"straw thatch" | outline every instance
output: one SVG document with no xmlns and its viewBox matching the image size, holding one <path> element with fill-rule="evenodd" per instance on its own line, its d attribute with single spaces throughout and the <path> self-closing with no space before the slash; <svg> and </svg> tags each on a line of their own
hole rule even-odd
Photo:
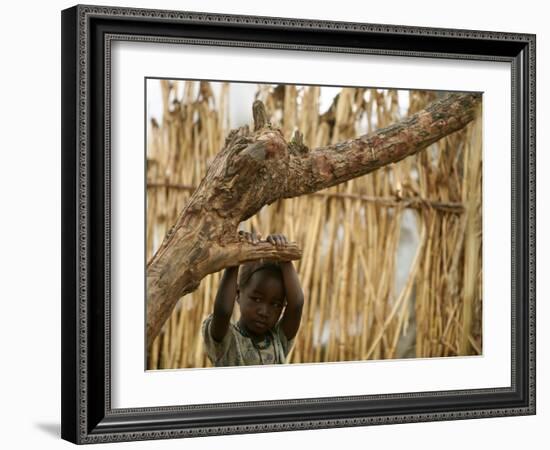
<svg viewBox="0 0 550 450">
<path fill-rule="evenodd" d="M 295 347 L 289 356 L 289 362 L 314 362 L 481 354 L 481 124 L 478 118 L 463 130 L 446 137 L 419 154 L 365 176 L 359 177 L 317 193 L 275 202 L 241 225 L 243 229 L 260 231 L 263 236 L 279 231 L 301 246 L 304 255 L 296 264 L 306 301 Z M 147 162 L 147 256 L 152 256 L 205 173 L 208 165 L 224 143 L 229 127 L 229 85 L 223 83 L 216 98 L 209 83 L 183 82 L 183 94 L 176 96 L 176 82 L 161 81 L 164 109 L 161 124 L 152 121 L 148 135 Z M 258 97 L 264 101 L 273 124 L 280 127 L 289 141 L 295 129 L 302 131 L 304 144 L 312 148 L 339 142 L 392 123 L 400 118 L 398 91 L 357 88 L 343 88 L 328 111 L 320 111 L 320 87 L 280 86 L 258 86 Z M 149 352 L 148 365 L 150 369 L 209 366 L 200 337 L 200 323 L 211 311 L 220 273 L 205 277 L 198 290 L 182 298 Z M 409 91 L 409 114 L 421 109 L 436 98 L 436 93 Z"/>
</svg>

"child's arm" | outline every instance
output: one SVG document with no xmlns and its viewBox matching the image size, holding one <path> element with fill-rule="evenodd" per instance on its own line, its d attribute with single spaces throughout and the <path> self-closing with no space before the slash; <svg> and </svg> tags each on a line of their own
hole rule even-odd
<svg viewBox="0 0 550 450">
<path fill-rule="evenodd" d="M 219 285 L 215 300 L 212 321 L 210 325 L 210 332 L 213 339 L 218 342 L 222 341 L 228 329 L 237 293 L 237 276 L 239 266 L 233 266 L 225 269 L 225 270 Z"/>
<path fill-rule="evenodd" d="M 280 326 L 288 340 L 293 339 L 299 329 L 304 301 L 304 296 L 301 287 L 299 279 L 293 264 L 291 261 L 280 262 L 287 302 Z M 267 238 L 268 241 L 277 246 L 283 246 L 287 244 L 287 240 L 285 236 L 281 235 L 269 235 Z"/>
<path fill-rule="evenodd" d="M 280 265 L 282 270 L 287 302 L 281 323 L 281 327 L 285 334 L 288 340 L 293 339 L 299 329 L 304 301 L 304 297 L 296 271 L 291 261 L 287 261 L 285 262 L 281 262 Z"/>
</svg>

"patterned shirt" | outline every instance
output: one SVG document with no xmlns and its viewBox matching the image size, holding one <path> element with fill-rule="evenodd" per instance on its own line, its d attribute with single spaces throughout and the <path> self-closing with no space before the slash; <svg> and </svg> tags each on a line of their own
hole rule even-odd
<svg viewBox="0 0 550 450">
<path fill-rule="evenodd" d="M 210 332 L 210 324 L 214 315 L 210 313 L 202 323 L 201 331 L 205 346 L 205 350 L 208 357 L 215 367 L 254 365 L 279 364 L 286 363 L 286 358 L 293 344 L 295 339 L 288 340 L 280 326 L 280 319 L 273 329 L 268 331 L 271 337 L 269 345 L 264 348 L 259 348 L 253 344 L 252 339 L 242 334 L 234 323 L 231 322 L 225 335 L 221 342 L 214 340 Z"/>
</svg>

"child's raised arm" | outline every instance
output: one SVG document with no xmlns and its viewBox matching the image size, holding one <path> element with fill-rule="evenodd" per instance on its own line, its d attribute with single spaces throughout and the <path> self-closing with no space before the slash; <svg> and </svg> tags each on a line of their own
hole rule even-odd
<svg viewBox="0 0 550 450">
<path fill-rule="evenodd" d="M 221 342 L 227 332 L 232 314 L 237 292 L 237 276 L 239 266 L 233 266 L 225 269 L 225 270 L 219 285 L 215 300 L 212 321 L 210 327 L 210 332 L 214 340 Z"/>
<path fill-rule="evenodd" d="M 283 316 L 281 320 L 281 328 L 288 340 L 293 339 L 299 329 L 304 301 L 304 297 L 298 276 L 293 264 L 291 261 L 280 262 L 287 302 Z M 283 235 L 269 235 L 266 240 L 277 246 L 283 246 L 287 244 L 287 238 Z"/>
<path fill-rule="evenodd" d="M 280 265 L 282 270 L 287 302 L 281 323 L 281 327 L 285 334 L 288 340 L 293 339 L 299 329 L 304 301 L 304 298 L 300 283 L 295 269 L 291 261 L 284 262 L 281 262 Z"/>
</svg>

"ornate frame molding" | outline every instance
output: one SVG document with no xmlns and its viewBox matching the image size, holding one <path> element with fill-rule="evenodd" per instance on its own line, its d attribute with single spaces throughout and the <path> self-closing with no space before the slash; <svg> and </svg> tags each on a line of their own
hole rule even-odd
<svg viewBox="0 0 550 450">
<path fill-rule="evenodd" d="M 535 50 L 535 35 L 523 34 L 279 18 L 91 6 L 76 6 L 63 12 L 63 143 L 63 277 L 62 308 L 63 312 L 62 367 L 63 384 L 62 413 L 62 437 L 76 443 L 91 443 L 338 427 L 535 414 Z M 216 45 L 407 56 L 504 61 L 512 63 L 512 172 L 518 176 L 512 177 L 512 386 L 508 388 L 352 397 L 362 401 L 401 400 L 415 412 L 381 414 L 375 409 L 364 416 L 274 421 L 270 423 L 197 425 L 188 419 L 187 425 L 169 426 L 168 419 L 191 410 L 204 411 L 203 418 L 213 409 L 248 407 L 275 407 L 317 405 L 349 401 L 351 397 L 340 397 L 173 407 L 160 407 L 112 410 L 110 398 L 110 92 L 111 43 L 116 40 Z M 251 36 L 260 31 L 291 34 L 307 30 L 328 31 L 335 33 L 332 43 L 274 42 L 258 40 L 155 36 L 122 32 L 124 25 L 136 20 L 143 25 L 158 23 L 172 27 L 194 25 L 198 30 L 226 25 L 237 25 Z M 96 289 L 92 283 L 101 272 L 103 276 L 103 325 L 91 320 L 91 291 Z M 98 83 L 103 83 L 104 128 L 98 133 L 90 111 Z M 92 381 L 89 371 L 90 365 L 98 363 L 89 353 L 103 342 L 103 382 Z M 379 47 L 352 47 L 341 44 L 350 33 L 376 38 Z M 94 179 L 98 169 L 91 162 L 90 141 L 103 144 L 102 180 Z M 388 39 L 406 39 L 424 37 L 429 48 L 414 49 L 414 43 L 404 44 L 404 48 L 390 48 Z M 437 399 L 454 398 L 473 405 L 468 409 L 443 410 Z M 99 231 L 98 222 L 103 222 L 103 252 L 96 255 L 90 236 L 91 229 Z M 441 52 L 441 38 L 456 40 L 455 52 Z M 89 395 L 97 393 L 98 386 L 103 386 L 102 406 L 91 401 Z M 415 402 L 433 398 L 433 409 L 414 408 Z M 114 22 L 113 29 L 95 30 L 98 19 Z M 494 53 L 484 53 L 483 42 L 500 42 Z M 99 60 L 105 70 L 104 80 L 97 80 Z M 103 53 L 92 42 L 99 37 L 104 46 Z M 485 407 L 480 407 L 475 397 L 494 399 L 482 403 Z M 518 190 L 518 182 L 523 177 L 527 190 Z M 495 400 L 500 395 L 509 399 L 503 406 Z M 96 205 L 98 191 L 103 193 L 103 199 Z M 526 292 L 525 298 L 517 298 L 517 292 Z M 98 204 L 105 214 L 98 218 Z M 96 192 L 98 181 L 103 187 Z M 472 51 L 464 51 L 467 44 Z M 98 257 L 104 262 L 98 265 Z"/>
</svg>

